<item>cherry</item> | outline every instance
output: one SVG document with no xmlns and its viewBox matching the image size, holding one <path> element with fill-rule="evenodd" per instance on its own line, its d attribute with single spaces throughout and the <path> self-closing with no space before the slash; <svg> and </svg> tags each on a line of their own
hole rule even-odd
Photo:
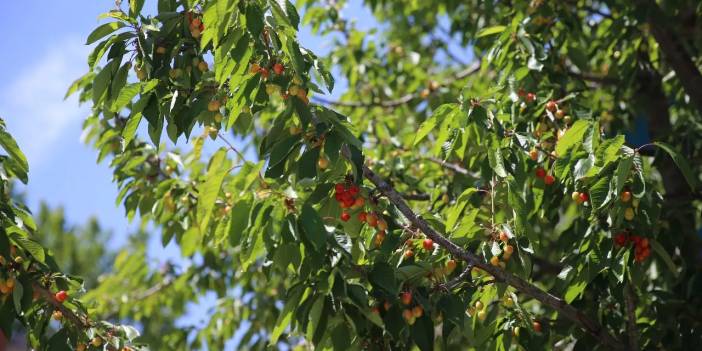
<svg viewBox="0 0 702 351">
<path fill-rule="evenodd" d="M 530 103 L 535 101 L 536 100 L 536 96 L 535 94 L 530 92 L 526 94 L 526 102 Z"/>
<path fill-rule="evenodd" d="M 511 297 L 507 297 L 504 302 L 504 305 L 507 307 L 512 307 L 514 303 L 513 299 Z"/>
<path fill-rule="evenodd" d="M 412 293 L 408 291 L 402 293 L 400 298 L 403 305 L 410 305 L 412 301 Z"/>
<path fill-rule="evenodd" d="M 542 327 L 540 323 L 541 322 L 535 321 L 532 324 L 533 328 L 535 332 L 540 333 L 542 331 Z"/>
<path fill-rule="evenodd" d="M 403 317 L 407 322 L 407 323 L 411 325 L 414 324 L 415 320 L 411 309 L 407 309 L 403 311 Z"/>
<path fill-rule="evenodd" d="M 55 310 L 52 314 L 52 319 L 59 321 L 63 318 L 63 315 L 61 311 L 57 310 Z"/>
<path fill-rule="evenodd" d="M 341 183 L 339 183 L 335 185 L 335 189 L 336 193 L 341 193 L 345 192 L 345 185 Z"/>
<path fill-rule="evenodd" d="M 318 165 L 320 169 L 326 169 L 329 165 L 329 160 L 322 156 L 318 160 Z"/>
<path fill-rule="evenodd" d="M 555 112 L 556 111 L 558 107 L 556 102 L 552 100 L 550 101 L 548 101 L 545 106 L 547 110 L 551 112 Z"/>
<path fill-rule="evenodd" d="M 389 301 L 385 301 L 383 305 L 384 310 L 388 311 L 391 307 L 391 303 Z"/>
<path fill-rule="evenodd" d="M 250 72 L 252 74 L 256 74 L 260 72 L 261 68 L 260 64 L 254 63 L 251 65 Z"/>
<path fill-rule="evenodd" d="M 376 227 L 378 223 L 378 219 L 377 217 L 374 213 L 370 213 L 372 214 L 368 215 L 367 220 L 368 225 L 372 227 Z"/>
<path fill-rule="evenodd" d="M 269 73 L 268 69 L 262 67 L 262 68 L 259 69 L 259 72 L 264 79 L 268 79 L 269 75 Z"/>
<path fill-rule="evenodd" d="M 518 337 L 520 333 L 520 327 L 515 327 L 514 329 L 513 327 L 512 334 L 513 336 Z"/>
<path fill-rule="evenodd" d="M 350 220 L 351 216 L 348 212 L 345 211 L 341 213 L 340 219 L 345 222 L 346 222 Z"/>
<path fill-rule="evenodd" d="M 556 111 L 555 116 L 558 119 L 563 119 L 561 118 L 565 117 L 565 111 L 564 111 L 560 109 Z"/>
<path fill-rule="evenodd" d="M 380 218 L 377 222 L 377 226 L 378 230 L 382 230 L 383 231 L 387 229 L 387 223 L 384 219 Z"/>
<path fill-rule="evenodd" d="M 544 178 L 546 176 L 546 172 L 542 167 L 538 167 L 535 172 L 536 177 L 539 178 Z"/>
<path fill-rule="evenodd" d="M 510 245 L 506 245 L 504 249 L 505 256 L 511 256 L 514 250 L 514 247 Z"/>
<path fill-rule="evenodd" d="M 580 198 L 580 193 L 576 191 L 571 194 L 571 196 L 572 200 L 578 202 Z"/>
<path fill-rule="evenodd" d="M 357 216 L 358 220 L 361 222 L 365 222 L 367 218 L 367 213 L 365 212 L 360 212 Z"/>
<path fill-rule="evenodd" d="M 502 231 L 500 231 L 499 236 L 499 240 L 505 242 L 507 242 L 509 239 L 509 237 L 506 232 Z"/>
<path fill-rule="evenodd" d="M 630 191 L 623 191 L 620 196 L 621 197 L 621 201 L 625 203 L 629 202 L 631 199 L 632 195 Z"/>
<path fill-rule="evenodd" d="M 477 313 L 477 316 L 480 321 L 484 321 L 485 320 L 487 316 L 487 312 L 484 310 L 482 310 Z"/>
<path fill-rule="evenodd" d="M 99 347 L 101 346 L 103 342 L 101 338 L 99 337 L 93 337 L 95 338 L 91 339 L 91 344 L 95 347 Z"/>
<path fill-rule="evenodd" d="M 492 258 L 490 260 L 491 265 L 495 266 L 499 266 L 499 264 L 500 262 L 498 257 L 496 256 L 492 256 Z"/>
<path fill-rule="evenodd" d="M 546 175 L 544 179 L 544 183 L 547 185 L 550 185 L 554 183 L 556 178 L 549 174 L 550 175 Z"/>
<path fill-rule="evenodd" d="M 455 260 L 451 259 L 452 260 L 447 261 L 446 266 L 446 270 L 449 274 L 454 271 L 457 266 L 457 264 Z"/>
<path fill-rule="evenodd" d="M 197 66 L 200 71 L 202 72 L 206 72 L 209 68 L 207 62 L 203 61 L 200 61 Z"/>
<path fill-rule="evenodd" d="M 276 75 L 280 75 L 284 73 L 285 68 L 284 67 L 281 63 L 275 63 L 273 66 L 273 70 Z"/>
<path fill-rule="evenodd" d="M 58 292 L 55 295 L 56 300 L 61 303 L 65 301 L 68 297 L 68 293 L 66 291 L 62 290 Z"/>
<path fill-rule="evenodd" d="M 538 150 L 534 149 L 531 149 L 529 152 L 529 156 L 533 161 L 537 161 L 538 157 Z"/>
<path fill-rule="evenodd" d="M 624 213 L 624 217 L 627 221 L 631 221 L 634 219 L 635 215 L 634 211 L 632 207 L 629 207 L 625 209 Z"/>
<path fill-rule="evenodd" d="M 583 192 L 581 193 L 579 193 L 578 202 L 580 203 L 584 203 L 588 201 L 589 199 L 589 197 L 587 193 Z"/>
<path fill-rule="evenodd" d="M 162 46 L 160 46 L 156 48 L 156 53 L 159 54 L 165 54 L 166 52 L 166 48 Z"/>
<path fill-rule="evenodd" d="M 356 185 L 352 185 L 348 190 L 351 195 L 355 196 L 360 192 L 360 188 Z"/>
<path fill-rule="evenodd" d="M 475 308 L 478 310 L 482 310 L 484 306 L 482 302 L 478 300 L 478 301 L 475 302 Z"/>
<path fill-rule="evenodd" d="M 628 238 L 626 233 L 620 233 L 615 236 L 614 241 L 617 246 L 624 246 L 626 243 Z"/>
<path fill-rule="evenodd" d="M 423 314 L 423 310 L 422 306 L 418 306 L 420 305 L 413 307 L 412 310 L 413 317 L 418 318 L 422 316 Z"/>
<path fill-rule="evenodd" d="M 371 312 L 374 314 L 380 314 L 380 309 L 376 306 L 375 306 L 371 308 Z"/>
<path fill-rule="evenodd" d="M 405 251 L 404 254 L 405 259 L 409 259 L 413 257 L 414 256 L 414 252 L 410 249 L 409 249 Z"/>
<path fill-rule="evenodd" d="M 428 251 L 433 250 L 433 247 L 434 243 L 432 239 L 427 238 L 427 239 L 424 240 L 422 244 L 423 244 L 423 248 Z"/>
</svg>

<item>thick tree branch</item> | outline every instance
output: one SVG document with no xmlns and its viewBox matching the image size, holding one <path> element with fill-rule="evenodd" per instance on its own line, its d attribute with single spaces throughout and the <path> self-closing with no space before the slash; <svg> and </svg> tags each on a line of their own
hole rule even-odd
<svg viewBox="0 0 702 351">
<path fill-rule="evenodd" d="M 400 106 L 408 103 L 417 98 L 421 97 L 419 92 L 415 92 L 413 93 L 409 93 L 393 100 L 381 100 L 368 102 L 358 101 L 347 101 L 331 100 L 315 96 L 311 97 L 313 101 L 321 104 L 344 107 L 382 107 L 391 108 Z M 477 72 L 480 68 L 480 62 L 477 61 L 465 69 L 457 73 L 452 77 L 443 83 L 443 85 L 447 85 L 459 80 L 467 77 Z"/>
<path fill-rule="evenodd" d="M 677 78 L 681 83 L 686 93 L 701 114 L 702 112 L 702 75 L 681 41 L 679 36 L 670 27 L 667 17 L 655 1 L 649 0 L 636 0 L 637 5 L 647 8 L 648 10 L 646 19 L 650 26 L 651 33 L 660 46 L 662 52 L 668 63 L 675 72 Z"/>
<path fill-rule="evenodd" d="M 489 264 L 482 258 L 471 252 L 465 250 L 434 230 L 426 221 L 414 213 L 401 196 L 381 177 L 374 173 L 369 167 L 363 166 L 363 175 L 379 189 L 412 224 L 421 230 L 426 236 L 445 249 L 452 255 L 463 260 L 472 266 L 479 267 L 493 276 L 496 280 L 509 284 L 522 293 L 529 296 L 554 309 L 561 315 L 570 320 L 609 348 L 615 350 L 625 349 L 625 345 L 615 338 L 600 324 L 561 299 L 510 273 Z"/>
</svg>

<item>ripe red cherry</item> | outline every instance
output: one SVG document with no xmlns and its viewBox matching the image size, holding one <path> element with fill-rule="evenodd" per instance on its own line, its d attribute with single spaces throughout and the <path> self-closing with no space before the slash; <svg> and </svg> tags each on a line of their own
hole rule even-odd
<svg viewBox="0 0 702 351">
<path fill-rule="evenodd" d="M 526 96 L 526 102 L 534 102 L 536 99 L 536 95 L 533 93 L 527 93 Z"/>
<path fill-rule="evenodd" d="M 546 109 L 551 112 L 555 112 L 557 109 L 557 104 L 555 101 L 551 100 L 546 103 Z"/>
<path fill-rule="evenodd" d="M 544 179 L 544 181 L 546 185 L 550 185 L 554 183 L 555 182 L 555 178 L 551 175 L 546 175 Z"/>
<path fill-rule="evenodd" d="M 340 217 L 342 221 L 346 222 L 346 221 L 350 220 L 351 216 L 349 213 L 344 211 L 341 215 Z"/>
<path fill-rule="evenodd" d="M 542 327 L 540 323 L 541 322 L 535 321 L 532 324 L 535 332 L 540 333 L 542 331 Z"/>
<path fill-rule="evenodd" d="M 280 63 L 275 63 L 273 66 L 273 70 L 276 75 L 281 75 L 284 71 L 284 66 Z"/>
<path fill-rule="evenodd" d="M 535 170 L 536 177 L 540 178 L 544 178 L 546 176 L 546 172 L 542 167 L 540 167 Z"/>
<path fill-rule="evenodd" d="M 55 295 L 56 300 L 61 303 L 65 301 L 68 297 L 68 293 L 66 291 L 62 290 L 58 292 Z"/>
<path fill-rule="evenodd" d="M 356 185 L 352 185 L 348 190 L 350 194 L 354 196 L 358 194 L 360 190 L 358 186 Z"/>
<path fill-rule="evenodd" d="M 408 291 L 407 292 L 403 292 L 401 295 L 401 301 L 404 305 L 408 305 L 411 304 L 412 300 L 412 293 Z"/>
<path fill-rule="evenodd" d="M 342 193 L 346 191 L 344 184 L 340 183 L 339 183 L 335 185 L 335 191 L 338 193 Z"/>
<path fill-rule="evenodd" d="M 365 222 L 367 218 L 367 213 L 365 212 L 360 212 L 358 215 L 358 220 L 361 222 Z"/>
<path fill-rule="evenodd" d="M 423 248 L 428 251 L 433 249 L 433 244 L 434 244 L 432 239 L 431 239 L 428 238 L 423 241 Z"/>
<path fill-rule="evenodd" d="M 409 259 L 413 257 L 414 256 L 414 252 L 411 250 L 409 249 L 405 251 L 404 254 L 405 259 Z"/>
<path fill-rule="evenodd" d="M 589 197 L 587 193 L 583 192 L 579 194 L 580 201 L 583 203 L 588 201 L 589 199 Z"/>
</svg>

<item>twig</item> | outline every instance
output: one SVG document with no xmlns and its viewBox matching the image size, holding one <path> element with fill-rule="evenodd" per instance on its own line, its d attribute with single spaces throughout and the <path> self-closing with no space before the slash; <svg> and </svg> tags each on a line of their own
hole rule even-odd
<svg viewBox="0 0 702 351">
<path fill-rule="evenodd" d="M 45 288 L 38 283 L 33 284 L 33 289 L 39 292 L 43 299 L 51 305 L 57 310 L 60 311 L 63 316 L 71 321 L 72 323 L 81 328 L 90 328 L 92 324 L 87 316 L 80 316 L 76 314 L 71 310 L 65 307 L 62 303 L 57 300 L 54 295 Z"/>
</svg>

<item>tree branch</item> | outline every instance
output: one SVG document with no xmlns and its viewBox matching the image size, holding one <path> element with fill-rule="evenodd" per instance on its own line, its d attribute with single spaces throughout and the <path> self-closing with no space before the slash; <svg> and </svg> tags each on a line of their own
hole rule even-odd
<svg viewBox="0 0 702 351">
<path fill-rule="evenodd" d="M 669 25 L 667 17 L 655 1 L 649 0 L 636 0 L 638 5 L 648 9 L 647 17 L 646 19 L 650 26 L 651 33 L 660 47 L 669 65 L 670 65 L 687 94 L 700 113 L 702 113 L 702 75 L 689 54 L 680 40 L 680 36 L 675 33 Z"/>
<path fill-rule="evenodd" d="M 57 310 L 60 311 L 63 316 L 68 319 L 74 324 L 79 327 L 87 329 L 91 327 L 91 323 L 87 317 L 88 316 L 80 316 L 76 314 L 71 310 L 65 307 L 62 303 L 57 300 L 54 295 L 45 288 L 40 285 L 35 283 L 32 288 L 40 293 L 40 296 Z"/>
<path fill-rule="evenodd" d="M 489 264 L 482 258 L 471 252 L 465 250 L 434 230 L 426 221 L 414 213 L 401 196 L 381 177 L 372 171 L 369 167 L 364 165 L 363 170 L 364 176 L 378 188 L 411 223 L 422 231 L 426 236 L 445 249 L 452 255 L 463 260 L 472 266 L 479 267 L 493 276 L 495 280 L 509 284 L 522 293 L 529 296 L 554 309 L 561 315 L 570 320 L 611 349 L 622 350 L 626 347 L 615 338 L 600 324 L 561 299 L 510 273 Z"/>
</svg>

